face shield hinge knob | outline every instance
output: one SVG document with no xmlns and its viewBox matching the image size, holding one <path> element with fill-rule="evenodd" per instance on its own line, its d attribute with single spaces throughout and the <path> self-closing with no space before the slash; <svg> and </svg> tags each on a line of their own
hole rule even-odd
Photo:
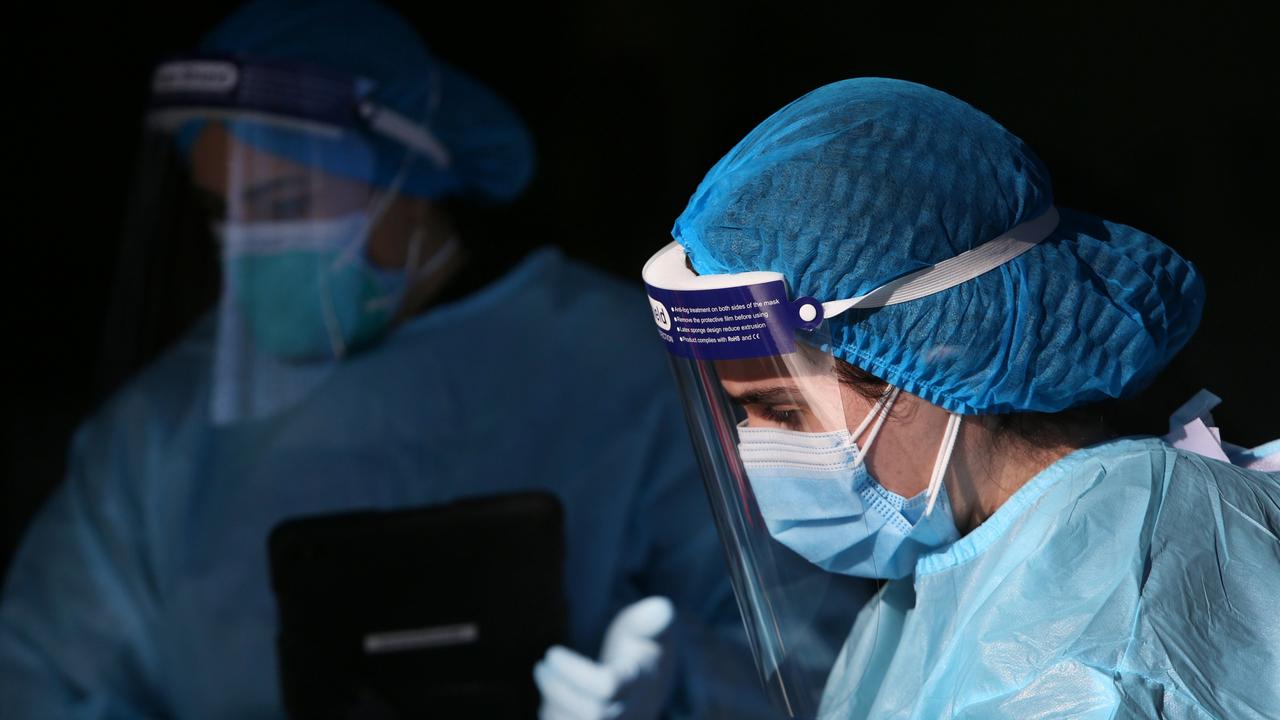
<svg viewBox="0 0 1280 720">
<path fill-rule="evenodd" d="M 819 326 L 824 321 L 824 311 L 821 303 L 811 297 L 802 297 L 792 302 L 791 307 L 795 325 L 798 329 L 811 330 Z"/>
</svg>

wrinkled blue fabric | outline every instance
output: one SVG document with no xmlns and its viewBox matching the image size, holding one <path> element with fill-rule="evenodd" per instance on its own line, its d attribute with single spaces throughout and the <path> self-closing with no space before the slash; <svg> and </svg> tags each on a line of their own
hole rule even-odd
<svg viewBox="0 0 1280 720">
<path fill-rule="evenodd" d="M 1030 149 L 991 118 L 947 94 L 917 84 L 877 78 L 862 78 L 829 84 L 798 99 L 765 120 L 710 170 L 672 230 L 699 274 L 768 270 L 784 274 L 793 297 L 811 296 L 825 302 L 855 297 L 901 276 L 955 256 L 1041 215 L 1054 204 L 1048 171 Z M 1203 301 L 1203 282 L 1191 264 L 1153 237 L 1135 229 L 1062 208 L 1060 225 L 1044 242 L 1000 268 L 933 296 L 884 308 L 850 311 L 830 321 L 834 355 L 934 404 L 956 413 L 1051 412 L 1098 400 L 1128 396 L 1144 387 L 1186 342 L 1199 322 Z"/>
<path fill-rule="evenodd" d="M 641 292 L 546 250 L 533 255 L 502 279 L 477 293 L 412 318 L 379 345 L 336 366 L 320 386 L 295 407 L 264 420 L 214 427 L 208 413 L 213 322 L 206 322 L 164 355 L 78 431 L 66 481 L 37 516 L 12 564 L 0 603 L 0 716 L 19 718 L 282 718 L 275 662 L 276 609 L 268 578 L 267 537 L 272 526 L 291 516 L 369 508 L 402 508 L 509 490 L 542 489 L 558 495 L 565 510 L 570 647 L 595 657 L 606 626 L 620 608 L 649 594 L 667 595 L 677 607 L 679 685 L 671 711 L 676 715 L 741 717 L 765 709 L 676 397 L 660 349 L 648 339 L 652 322 Z"/>
<path fill-rule="evenodd" d="M 256 0 L 241 7 L 206 36 L 198 48 L 203 52 L 252 59 L 298 61 L 360 76 L 375 82 L 372 99 L 427 127 L 449 151 L 453 163 L 444 170 L 425 157 L 414 157 L 399 191 L 407 195 L 434 198 L 461 196 L 494 201 L 513 200 L 528 183 L 534 168 L 533 142 L 521 120 L 503 101 L 479 83 L 431 55 L 415 30 L 393 11 L 376 2 L 361 0 Z M 299 130 L 241 120 L 230 124 L 231 133 L 242 141 L 307 166 L 387 188 L 405 164 L 406 147 L 370 131 L 329 138 Z M 186 143 L 193 141 L 195 124 L 184 129 Z"/>
<path fill-rule="evenodd" d="M 1280 474 L 1252 471 L 1174 449 L 1159 440 L 1134 438 L 1108 442 L 1071 453 L 1033 478 L 973 532 L 946 549 L 920 558 L 913 578 L 888 583 L 859 616 L 824 691 L 822 718 L 914 719 L 1145 718 L 1249 720 L 1280 717 L 1280 515 Z"/>
</svg>

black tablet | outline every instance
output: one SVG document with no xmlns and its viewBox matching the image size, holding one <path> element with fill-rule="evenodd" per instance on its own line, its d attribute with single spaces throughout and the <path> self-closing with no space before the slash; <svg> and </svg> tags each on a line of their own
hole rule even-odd
<svg viewBox="0 0 1280 720">
<path fill-rule="evenodd" d="M 565 642 L 567 615 L 562 586 L 564 547 L 562 509 L 553 494 L 533 492 L 466 499 L 438 506 L 390 511 L 370 511 L 288 519 L 274 528 L 269 539 L 271 577 L 279 611 L 278 664 L 285 711 L 293 718 L 535 717 L 538 701 L 531 668 L 550 645 Z"/>
</svg>

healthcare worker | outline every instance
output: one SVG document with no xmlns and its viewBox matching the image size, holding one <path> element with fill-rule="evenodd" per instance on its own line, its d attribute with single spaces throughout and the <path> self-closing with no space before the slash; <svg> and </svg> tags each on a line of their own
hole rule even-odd
<svg viewBox="0 0 1280 720">
<path fill-rule="evenodd" d="M 1099 418 L 1095 403 L 1132 395 L 1146 385 L 1187 341 L 1201 318 L 1204 285 L 1193 266 L 1156 239 L 1136 229 L 1054 205 L 1048 172 L 1028 147 L 989 117 L 940 91 L 901 81 L 865 78 L 838 82 L 805 95 L 768 118 L 712 168 L 673 227 L 674 239 L 643 270 L 660 339 L 669 351 L 696 434 L 758 660 L 781 696 L 791 681 L 785 668 L 805 621 L 788 609 L 813 600 L 813 585 L 780 568 L 779 557 L 802 556 L 813 572 L 885 580 L 876 598 L 862 610 L 830 672 L 818 714 L 827 718 L 1278 718 L 1280 710 L 1280 443 L 1248 452 L 1221 442 L 1206 412 L 1217 398 L 1198 396 L 1165 439 L 1112 436 Z"/>
<path fill-rule="evenodd" d="M 197 55 L 167 60 L 154 73 L 138 215 L 171 233 L 154 233 L 160 245 L 140 258 L 163 265 L 137 283 L 195 281 L 162 266 L 195 237 L 220 251 L 223 286 L 217 306 L 111 399 L 74 435 L 67 479 L 35 519 L 12 564 L 0 602 L 0 716 L 7 718 L 254 718 L 283 716 L 276 667 L 276 607 L 268 579 L 267 539 L 272 527 L 291 517 L 356 510 L 407 508 L 508 491 L 547 490 L 560 498 L 565 520 L 569 638 L 537 667 L 544 718 L 751 715 L 766 706 L 744 648 L 740 620 L 661 353 L 643 334 L 648 321 L 635 290 L 546 248 L 503 267 L 503 237 L 467 236 L 449 208 L 504 203 L 518 196 L 534 168 L 531 140 L 515 114 L 485 87 L 431 56 L 409 26 L 389 10 L 370 2 L 266 0 L 245 5 L 206 37 Z M 146 298 L 148 310 L 165 310 L 162 296 Z"/>
</svg>

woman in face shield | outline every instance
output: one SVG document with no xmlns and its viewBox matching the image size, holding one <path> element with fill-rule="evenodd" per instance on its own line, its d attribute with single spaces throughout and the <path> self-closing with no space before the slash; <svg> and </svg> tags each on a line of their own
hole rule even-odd
<svg viewBox="0 0 1280 720">
<path fill-rule="evenodd" d="M 1215 717 L 1255 719 L 1280 715 L 1280 444 L 1247 450 L 1220 441 L 1207 413 L 1212 401 L 1199 396 L 1168 438 L 1112 436 L 1095 404 L 1132 395 L 1147 385 L 1188 340 L 1199 321 L 1205 291 L 1194 266 L 1142 231 L 1054 205 L 1048 172 L 1029 148 L 989 117 L 942 92 L 900 81 L 859 78 L 823 87 L 789 104 L 755 129 L 708 173 L 672 230 L 676 242 L 656 254 L 643 271 L 660 336 L 673 361 L 762 675 L 785 702 L 800 693 L 789 669 L 813 591 L 782 566 L 799 556 L 816 572 L 885 580 L 875 600 L 862 609 L 828 675 L 817 714 L 831 718 Z"/>
</svg>

